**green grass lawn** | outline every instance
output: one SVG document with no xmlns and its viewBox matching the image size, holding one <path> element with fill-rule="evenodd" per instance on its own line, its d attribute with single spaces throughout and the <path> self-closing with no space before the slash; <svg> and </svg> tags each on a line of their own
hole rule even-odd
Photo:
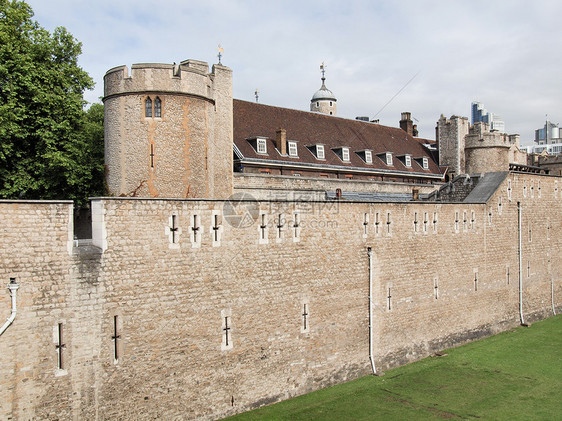
<svg viewBox="0 0 562 421">
<path fill-rule="evenodd" d="M 373 419 L 396 420 L 429 420 L 446 418 L 500 420 L 562 420 L 562 315 L 533 324 L 530 328 L 521 327 L 460 347 L 444 351 L 447 355 L 439 357 L 430 357 L 415 363 L 387 371 L 383 377 L 367 376 L 354 381 L 315 392 L 230 418 L 236 420 L 369 420 Z"/>
</svg>

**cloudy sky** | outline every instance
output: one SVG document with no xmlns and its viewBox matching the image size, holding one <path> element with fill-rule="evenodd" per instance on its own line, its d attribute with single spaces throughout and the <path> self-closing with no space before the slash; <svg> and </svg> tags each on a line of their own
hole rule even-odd
<svg viewBox="0 0 562 421">
<path fill-rule="evenodd" d="M 403 0 L 399 1 L 327 0 L 242 1 L 237 0 L 28 0 L 40 24 L 48 30 L 64 25 L 84 46 L 80 64 L 96 81 L 96 89 L 86 94 L 87 101 L 96 102 L 103 92 L 103 76 L 108 69 L 120 65 L 147 62 L 173 63 L 190 58 L 216 63 L 218 43 L 224 48 L 223 63 L 233 69 L 235 98 L 254 101 L 254 90 L 259 89 L 259 102 L 308 111 L 311 97 L 320 86 L 320 63 L 327 63 L 326 84 L 338 100 L 338 116 L 348 118 L 360 115 L 379 118 L 382 125 L 398 126 L 401 111 L 410 111 L 417 121 L 421 137 L 433 139 L 435 123 L 441 114 L 469 116 L 471 101 L 481 101 L 487 109 L 503 118 L 509 133 L 519 133 L 523 144 L 531 143 L 535 130 L 543 125 L 547 114 L 550 121 L 562 123 L 562 3 L 558 0 L 495 0 L 447 1 Z"/>
</svg>

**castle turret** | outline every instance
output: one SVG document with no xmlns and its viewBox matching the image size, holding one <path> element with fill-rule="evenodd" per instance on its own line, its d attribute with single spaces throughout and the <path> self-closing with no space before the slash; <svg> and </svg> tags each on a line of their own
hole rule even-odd
<svg viewBox="0 0 562 421">
<path fill-rule="evenodd" d="M 467 117 L 452 116 L 448 119 L 442 115 L 437 123 L 436 134 L 439 151 L 439 164 L 449 167 L 448 173 L 451 178 L 457 175 L 465 173 L 465 137 L 469 131 L 469 122 Z"/>
<path fill-rule="evenodd" d="M 117 67 L 108 71 L 105 76 L 105 151 L 106 179 L 110 194 L 146 197 L 176 197 L 225 198 L 231 195 L 233 172 L 232 71 L 223 65 L 214 65 L 210 74 L 207 62 L 188 60 L 178 64 L 136 64 L 131 67 L 131 75 L 125 66 Z"/>
<path fill-rule="evenodd" d="M 470 129 L 469 133 L 465 139 L 466 174 L 471 174 L 500 171 L 507 171 L 509 168 L 509 151 L 512 145 L 518 142 L 518 135 L 512 136 L 494 131 L 490 131 L 488 124 L 481 122 L 476 122 Z"/>
<path fill-rule="evenodd" d="M 330 90 L 326 88 L 325 83 L 325 66 L 323 62 L 320 67 L 322 74 L 322 83 L 321 87 L 313 96 L 311 100 L 310 111 L 317 112 L 336 116 L 337 111 L 335 95 Z"/>
</svg>

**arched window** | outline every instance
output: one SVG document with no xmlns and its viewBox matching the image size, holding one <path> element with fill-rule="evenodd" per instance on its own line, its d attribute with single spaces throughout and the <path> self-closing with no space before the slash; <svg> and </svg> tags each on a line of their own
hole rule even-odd
<svg viewBox="0 0 562 421">
<path fill-rule="evenodd" d="M 161 117 L 161 100 L 157 97 L 154 102 L 154 117 L 159 118 Z"/>
<path fill-rule="evenodd" d="M 152 101 L 151 99 L 147 97 L 145 101 L 145 117 L 152 117 Z"/>
</svg>

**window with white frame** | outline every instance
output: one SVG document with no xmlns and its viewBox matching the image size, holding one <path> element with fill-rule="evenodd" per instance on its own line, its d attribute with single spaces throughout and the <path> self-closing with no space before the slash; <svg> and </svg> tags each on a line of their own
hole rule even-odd
<svg viewBox="0 0 562 421">
<path fill-rule="evenodd" d="M 342 148 L 342 160 L 345 162 L 349 162 L 350 158 L 349 152 L 349 148 L 344 148 L 346 147 Z"/>
<path fill-rule="evenodd" d="M 266 139 L 257 139 L 257 152 L 259 153 L 266 154 L 267 152 Z"/>
<path fill-rule="evenodd" d="M 407 167 L 411 167 L 411 156 L 407 155 L 405 155 L 405 166 Z"/>
<path fill-rule="evenodd" d="M 422 159 L 423 169 L 428 169 L 429 165 L 428 163 L 428 159 L 427 157 L 423 157 Z"/>
<path fill-rule="evenodd" d="M 387 165 L 389 166 L 393 165 L 392 154 L 393 153 L 388 152 L 385 154 L 386 164 Z"/>
<path fill-rule="evenodd" d="M 317 159 L 325 159 L 325 154 L 324 145 L 316 145 L 316 151 Z"/>
<path fill-rule="evenodd" d="M 365 162 L 368 164 L 372 164 L 372 152 L 367 150 L 366 152 L 365 150 Z"/>
<path fill-rule="evenodd" d="M 288 144 L 288 150 L 289 156 L 293 157 L 297 157 L 298 156 L 297 147 L 297 143 L 293 141 L 289 141 Z"/>
</svg>

